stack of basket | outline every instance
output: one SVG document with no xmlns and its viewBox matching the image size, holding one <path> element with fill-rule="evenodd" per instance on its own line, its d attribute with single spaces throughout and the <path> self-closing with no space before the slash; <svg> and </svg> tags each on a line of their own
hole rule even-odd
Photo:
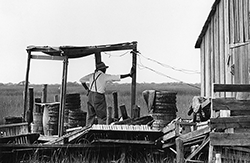
<svg viewBox="0 0 250 163">
<path fill-rule="evenodd" d="M 152 106 L 152 110 L 153 110 L 151 115 L 153 118 L 154 119 L 153 126 L 154 129 L 161 129 L 164 127 L 174 119 L 176 118 L 177 107 L 176 106 L 176 94 L 178 93 L 166 91 L 156 91 L 154 105 Z"/>
<path fill-rule="evenodd" d="M 51 133 L 50 135 L 57 135 L 58 133 L 58 124 L 59 110 L 59 106 L 61 105 L 57 104 L 53 104 L 55 105 L 50 105 L 48 109 L 48 114 L 50 118 L 49 119 L 49 129 Z"/>
<path fill-rule="evenodd" d="M 59 109 L 60 103 L 49 103 L 44 106 L 43 117 L 43 127 L 44 135 L 57 135 L 58 133 L 58 125 Z"/>
<path fill-rule="evenodd" d="M 85 126 L 86 124 L 86 117 L 87 113 L 82 111 L 81 108 L 81 103 L 80 94 L 78 93 L 74 93 L 72 94 L 68 94 L 66 95 L 65 112 L 65 122 L 66 122 L 68 127 L 70 128 L 80 126 Z"/>
</svg>

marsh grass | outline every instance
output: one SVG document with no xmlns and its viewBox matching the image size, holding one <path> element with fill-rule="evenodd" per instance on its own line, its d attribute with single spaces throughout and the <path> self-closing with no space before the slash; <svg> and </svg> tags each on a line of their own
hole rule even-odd
<svg viewBox="0 0 250 163">
<path fill-rule="evenodd" d="M 172 163 L 173 161 L 173 157 L 167 156 L 167 157 L 162 154 L 155 154 L 154 152 L 136 151 L 129 151 L 131 152 L 126 151 L 126 154 L 122 153 L 120 149 L 116 151 L 106 149 L 106 151 L 94 150 L 68 151 L 70 150 L 55 149 L 55 150 L 45 153 L 41 150 L 40 149 L 40 153 L 38 150 L 31 152 L 27 153 L 18 159 L 17 158 L 16 162 L 29 163 L 59 163 L 57 162 L 65 163 L 91 163 L 89 162 L 96 163 L 120 163 L 124 162 L 135 163 L 163 163 L 161 162 L 168 163 Z"/>
<path fill-rule="evenodd" d="M 177 115 L 183 118 L 191 118 L 187 116 L 187 112 L 190 105 L 193 97 L 200 94 L 199 90 L 182 83 L 169 83 L 157 84 L 153 83 L 149 84 L 146 83 L 142 84 L 137 84 L 137 93 L 136 104 L 140 106 L 141 110 L 141 116 L 148 114 L 148 110 L 145 102 L 141 95 L 144 90 L 159 90 L 157 91 L 165 90 L 170 91 L 177 92 L 177 103 L 176 103 L 178 110 Z M 23 94 L 24 86 L 14 85 L 0 85 L 0 124 L 4 123 L 4 117 L 9 116 L 22 116 L 23 112 Z M 118 101 L 119 105 L 125 104 L 129 116 L 131 112 L 130 106 L 131 100 L 131 94 L 130 96 L 131 88 L 131 84 L 114 84 L 109 84 L 106 93 L 106 97 L 107 105 L 113 107 L 113 97 L 112 93 L 116 91 L 118 94 Z M 71 84 L 67 86 L 67 93 L 81 93 L 81 98 L 82 110 L 86 111 L 87 105 L 87 100 L 86 91 L 78 84 L 73 85 Z M 54 96 L 60 94 L 60 85 L 48 85 L 48 93 L 47 102 L 54 102 Z M 36 98 L 42 97 L 42 85 L 29 85 L 34 88 L 34 94 Z"/>
</svg>

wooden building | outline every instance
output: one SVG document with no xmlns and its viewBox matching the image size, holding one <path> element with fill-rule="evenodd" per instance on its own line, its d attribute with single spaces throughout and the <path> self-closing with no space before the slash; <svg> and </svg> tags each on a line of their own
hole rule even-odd
<svg viewBox="0 0 250 163">
<path fill-rule="evenodd" d="M 250 6 L 250 0 L 215 0 L 207 19 L 197 40 L 195 47 L 200 49 L 201 65 L 201 96 L 211 97 L 213 92 L 213 88 L 212 87 L 213 83 L 220 84 L 249 84 L 249 57 L 248 53 L 250 50 L 249 40 L 250 36 L 249 25 L 250 14 L 249 16 Z M 220 93 L 217 97 L 223 97 L 233 95 L 231 94 Z"/>
</svg>

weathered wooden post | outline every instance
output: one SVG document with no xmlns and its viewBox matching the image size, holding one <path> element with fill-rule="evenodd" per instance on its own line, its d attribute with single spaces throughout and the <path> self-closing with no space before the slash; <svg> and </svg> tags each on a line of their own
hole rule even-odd
<svg viewBox="0 0 250 163">
<path fill-rule="evenodd" d="M 42 88 L 42 103 L 46 103 L 47 101 L 47 86 L 49 85 L 45 84 L 44 84 Z"/>
<path fill-rule="evenodd" d="M 131 53 L 132 53 L 132 68 L 134 72 L 132 76 L 131 92 L 131 116 L 135 114 L 133 112 L 133 108 L 136 102 L 136 73 L 137 57 L 137 48 L 135 47 Z"/>
<path fill-rule="evenodd" d="M 56 95 L 54 97 L 54 102 L 59 102 L 59 97 L 60 96 Z"/>
<path fill-rule="evenodd" d="M 109 125 L 112 121 L 112 107 L 108 107 L 107 110 L 107 115 L 106 124 Z"/>
<path fill-rule="evenodd" d="M 124 120 L 128 118 L 126 107 L 125 105 L 121 105 L 120 108 L 121 115 L 123 119 Z"/>
<path fill-rule="evenodd" d="M 176 138 L 176 153 L 177 151 L 176 159 L 177 163 L 184 163 L 185 162 L 184 155 L 184 147 L 183 142 L 180 138 Z"/>
<path fill-rule="evenodd" d="M 118 97 L 117 92 L 113 92 L 114 106 L 114 118 L 116 121 L 119 117 L 118 110 Z"/>
<path fill-rule="evenodd" d="M 23 110 L 24 108 L 23 113 L 23 120 L 26 120 L 27 102 L 28 104 L 28 91 L 29 75 L 30 66 L 31 56 L 31 51 L 27 50 L 28 54 L 27 65 L 26 72 L 25 85 L 24 96 L 24 100 L 23 104 L 24 106 Z"/>
<path fill-rule="evenodd" d="M 60 96 L 60 102 L 59 115 L 58 132 L 59 137 L 61 137 L 62 136 L 64 131 L 63 132 L 64 126 L 64 112 L 66 97 L 66 92 L 67 76 L 68 60 L 68 59 L 67 55 L 64 59 L 63 64 L 63 72 L 62 81 Z"/>
<path fill-rule="evenodd" d="M 32 121 L 33 123 L 33 115 L 34 101 L 34 90 L 31 86 L 29 89 L 29 107 L 27 111 L 26 112 L 26 120 L 28 123 L 28 131 L 31 132 L 31 130 L 30 125 Z"/>
<path fill-rule="evenodd" d="M 134 110 L 134 114 L 132 118 L 139 118 L 140 116 L 140 107 L 138 105 L 134 105 L 133 110 Z"/>
</svg>

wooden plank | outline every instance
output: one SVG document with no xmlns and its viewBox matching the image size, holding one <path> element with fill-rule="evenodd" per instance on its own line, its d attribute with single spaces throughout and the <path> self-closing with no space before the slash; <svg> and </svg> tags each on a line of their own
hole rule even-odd
<svg viewBox="0 0 250 163">
<path fill-rule="evenodd" d="M 26 123 L 27 121 L 29 125 L 32 121 L 33 123 L 33 116 L 34 102 L 34 89 L 35 88 L 31 87 L 29 89 L 29 105 L 28 109 L 26 113 Z M 30 133 L 30 129 L 29 127 L 29 131 Z"/>
<path fill-rule="evenodd" d="M 204 138 L 208 136 L 206 135 L 207 134 L 196 137 L 186 140 L 183 140 L 184 145 L 186 146 L 190 146 L 194 145 L 199 144 L 204 141 Z"/>
<path fill-rule="evenodd" d="M 236 116 L 232 117 L 228 117 L 212 118 L 210 120 L 210 125 L 211 129 L 215 129 L 213 128 L 219 129 L 236 128 L 250 128 L 250 116 Z"/>
<path fill-rule="evenodd" d="M 63 71 L 62 80 L 60 96 L 61 99 L 60 100 L 59 117 L 58 128 L 58 134 L 60 138 L 64 133 L 64 112 L 66 100 L 66 92 L 67 80 L 68 64 L 68 58 L 66 57 L 63 63 Z"/>
<path fill-rule="evenodd" d="M 211 56 L 210 39 L 211 30 L 211 26 L 210 24 L 205 35 L 205 64 L 206 62 L 205 67 L 205 77 L 206 75 L 205 82 L 205 88 L 206 92 L 205 97 L 211 97 L 212 94 L 211 89 L 211 83 L 212 85 L 211 80 L 212 76 L 211 75 Z"/>
<path fill-rule="evenodd" d="M 114 139 L 97 139 L 99 140 L 95 140 L 91 143 L 110 143 L 125 144 L 130 144 L 145 145 L 152 145 L 156 144 L 152 141 L 140 140 L 130 140 Z"/>
<path fill-rule="evenodd" d="M 224 61 L 225 65 L 225 83 L 230 84 L 231 84 L 231 77 L 230 68 L 228 64 L 226 63 L 228 63 L 229 53 L 229 4 L 228 0 L 224 0 L 223 2 L 224 4 L 223 8 L 224 6 L 224 38 L 225 48 L 224 46 L 225 53 L 224 51 L 225 59 Z M 231 93 L 226 93 L 226 97 L 231 97 L 232 93 L 230 92 Z"/>
<path fill-rule="evenodd" d="M 178 133 L 177 135 L 175 130 L 173 130 L 169 132 L 163 136 L 163 141 L 167 141 L 178 136 Z"/>
<path fill-rule="evenodd" d="M 244 42 L 244 27 L 243 12 L 243 0 L 240 0 L 238 1 L 239 5 L 238 11 L 239 15 L 239 26 L 240 28 L 239 27 L 240 38 L 240 42 Z"/>
<path fill-rule="evenodd" d="M 131 108 L 130 106 L 131 110 L 131 118 L 133 114 L 134 115 L 133 111 L 134 113 L 134 110 L 133 109 L 136 104 L 136 84 L 137 68 L 137 47 L 136 45 L 133 49 L 132 53 L 131 51 L 132 55 L 132 65 L 133 73 L 131 79 L 132 77 L 131 88 Z"/>
<path fill-rule="evenodd" d="M 239 64 L 239 54 L 238 56 L 239 52 L 239 48 L 235 48 L 234 51 L 233 55 L 234 61 L 234 83 L 236 84 L 240 84 L 240 79 Z"/>
<path fill-rule="evenodd" d="M 230 44 L 230 49 L 239 48 L 239 47 L 248 45 L 250 42 L 246 41 L 248 42 L 242 42 Z"/>
<path fill-rule="evenodd" d="M 179 136 L 179 138 L 180 138 L 185 141 L 186 141 L 195 137 L 199 137 L 198 136 L 206 134 L 210 132 L 210 127 L 206 127 L 199 130 L 196 130 L 192 132 L 185 134 Z"/>
<path fill-rule="evenodd" d="M 250 146 L 250 133 L 227 133 L 211 132 L 210 135 L 211 144 L 214 146 Z"/>
<path fill-rule="evenodd" d="M 248 31 L 248 35 L 246 39 L 247 40 L 249 40 L 250 38 L 250 26 L 248 25 L 247 29 L 249 32 Z M 248 14 L 250 10 L 250 4 L 248 0 L 245 1 L 248 1 L 248 12 L 247 10 Z M 249 19 L 249 14 L 248 16 L 248 21 Z"/>
<path fill-rule="evenodd" d="M 236 111 L 243 110 L 250 110 L 249 105 L 250 107 L 250 100 L 239 100 L 223 98 L 218 98 L 216 99 L 212 99 L 213 103 L 213 110 L 217 111 L 222 110 L 232 110 L 230 111 L 234 110 Z"/>
<path fill-rule="evenodd" d="M 234 44 L 235 43 L 234 38 L 235 33 L 234 32 L 235 28 L 235 24 L 234 15 L 235 17 L 234 12 L 235 12 L 234 9 L 234 4 L 232 0 L 230 2 L 229 0 L 229 5 L 230 9 L 229 10 L 229 16 L 230 16 L 229 20 L 229 24 L 230 28 L 229 27 L 230 31 L 229 35 L 230 37 L 230 44 Z"/>
<path fill-rule="evenodd" d="M 121 105 L 120 108 L 120 112 L 123 119 L 124 120 L 128 119 L 128 117 L 126 107 L 125 105 Z"/>
<path fill-rule="evenodd" d="M 249 9 L 249 0 L 243 0 L 243 17 L 244 21 L 243 19 L 244 23 L 244 43 L 247 39 L 248 41 L 249 31 L 248 32 L 249 28 L 248 30 L 249 22 L 249 17 L 248 13 Z"/>
<path fill-rule="evenodd" d="M 44 84 L 42 88 L 42 103 L 47 103 L 47 86 L 49 85 L 45 84 Z"/>
<path fill-rule="evenodd" d="M 58 61 L 62 61 L 66 58 L 63 56 L 51 56 L 37 55 L 31 55 L 32 60 L 33 59 L 44 60 L 51 60 Z"/>
<path fill-rule="evenodd" d="M 183 139 L 183 143 L 185 143 L 185 145 L 189 145 L 194 143 L 192 142 L 196 142 L 198 140 L 204 141 L 202 140 L 208 135 L 206 134 L 202 134 L 204 135 L 200 135 L 193 137 L 192 137 L 188 139 Z"/>
<path fill-rule="evenodd" d="M 114 107 L 114 117 L 113 115 L 114 119 L 118 119 L 119 118 L 118 105 L 118 96 L 117 92 L 113 92 L 112 95 L 113 93 Z"/>
<path fill-rule="evenodd" d="M 214 162 L 213 159 L 214 147 L 211 143 L 211 137 L 210 139 L 209 145 L 208 158 L 208 163 L 213 163 Z"/>
<path fill-rule="evenodd" d="M 162 132 L 165 134 L 173 130 L 175 130 L 176 126 L 176 123 L 173 123 L 168 125 L 162 129 Z"/>
<path fill-rule="evenodd" d="M 215 78 L 214 83 L 220 83 L 220 63 L 219 46 L 219 12 L 217 9 L 214 16 L 214 56 L 215 68 L 214 66 L 215 72 Z M 218 93 L 213 96 L 217 97 L 220 97 L 220 93 Z"/>
<path fill-rule="evenodd" d="M 225 84 L 226 83 L 225 70 L 225 51 L 224 46 L 225 48 L 225 42 L 224 37 L 225 39 L 224 29 L 225 31 L 224 26 L 224 5 L 222 0 L 219 4 L 218 11 L 219 9 L 219 47 L 220 63 L 220 82 L 221 84 Z M 221 93 L 221 97 L 225 97 L 225 93 Z"/>
<path fill-rule="evenodd" d="M 213 95 L 212 84 L 213 83 L 215 83 L 215 59 L 214 44 L 214 21 L 211 20 L 210 25 L 210 35 L 209 33 L 210 41 L 209 45 L 210 51 L 210 76 L 211 76 L 210 81 L 210 88 L 209 92 L 211 92 L 209 97 L 211 97 Z"/>
<path fill-rule="evenodd" d="M 8 128 L 15 127 L 28 126 L 28 123 L 26 122 L 22 122 L 24 123 L 20 123 L 8 124 L 0 125 L 0 129 Z"/>
<path fill-rule="evenodd" d="M 112 112 L 112 107 L 109 106 L 107 109 L 107 116 L 106 121 L 106 125 L 109 125 L 112 121 L 112 114 L 113 110 Z"/>
<path fill-rule="evenodd" d="M 194 152 L 190 154 L 186 159 L 186 160 L 190 160 L 196 155 L 209 143 L 210 139 L 208 137 L 198 148 L 193 151 Z"/>
<path fill-rule="evenodd" d="M 214 84 L 214 92 L 250 92 L 250 84 Z"/>
<path fill-rule="evenodd" d="M 23 100 L 24 100 L 23 105 L 23 119 L 26 120 L 26 114 L 28 102 L 28 93 L 29 77 L 30 67 L 31 57 L 31 53 L 32 52 L 28 51 L 27 64 L 26 72 L 25 81 L 24 95 Z"/>
<path fill-rule="evenodd" d="M 235 42 L 239 42 L 240 40 L 240 34 L 239 30 L 240 32 L 239 17 L 239 1 L 238 0 L 234 0 L 234 9 L 235 13 L 234 11 L 235 16 L 235 20 L 234 18 L 235 22 Z"/>
<path fill-rule="evenodd" d="M 170 142 L 168 143 L 164 143 L 162 146 L 163 150 L 165 148 L 168 148 L 176 144 L 174 143 L 176 142 Z"/>
<path fill-rule="evenodd" d="M 241 59 L 240 58 L 241 63 L 240 61 L 241 71 L 241 83 L 244 84 L 248 84 L 249 82 L 249 77 L 248 79 L 249 74 L 248 67 L 248 46 L 250 45 L 245 45 L 247 46 L 243 46 L 239 49 L 241 49 L 241 53 L 239 54 Z"/>
<path fill-rule="evenodd" d="M 179 138 L 177 138 L 176 141 L 176 153 L 177 151 L 176 158 L 176 163 L 184 163 L 185 162 L 184 155 L 184 148 L 183 141 Z"/>
<path fill-rule="evenodd" d="M 206 78 L 205 73 L 205 62 L 206 64 L 205 59 L 205 41 L 204 37 L 203 37 L 200 49 L 200 57 L 201 73 L 201 96 L 204 97 L 205 97 L 206 92 L 205 85 L 206 80 L 204 79 Z"/>
<path fill-rule="evenodd" d="M 189 163 L 187 162 L 194 163 L 204 163 L 204 161 L 194 160 L 186 159 L 185 162 L 186 162 Z"/>
</svg>

